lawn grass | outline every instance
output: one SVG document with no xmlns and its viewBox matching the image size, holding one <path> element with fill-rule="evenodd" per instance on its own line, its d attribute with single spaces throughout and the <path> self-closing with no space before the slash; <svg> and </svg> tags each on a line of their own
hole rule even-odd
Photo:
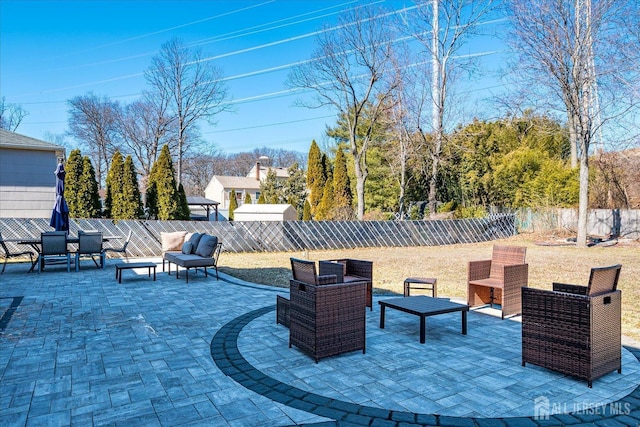
<svg viewBox="0 0 640 427">
<path fill-rule="evenodd" d="M 374 294 L 394 292 L 402 295 L 404 278 L 411 276 L 436 277 L 438 281 L 438 296 L 445 296 L 466 298 L 466 270 L 468 261 L 490 258 L 493 244 L 500 244 L 527 246 L 527 261 L 529 265 L 529 287 L 551 289 L 551 282 L 560 282 L 587 285 L 590 267 L 623 264 L 618 287 L 622 292 L 622 334 L 640 342 L 640 287 L 637 282 L 640 275 L 640 244 L 636 242 L 620 242 L 615 246 L 580 248 L 568 245 L 549 246 L 540 244 L 545 239 L 538 235 L 522 234 L 508 239 L 479 243 L 438 246 L 378 248 L 361 248 L 355 249 L 299 252 L 243 253 L 223 253 L 220 259 L 220 271 L 246 281 L 288 288 L 290 276 L 290 257 L 314 260 L 344 258 L 370 259 L 374 264 L 373 280 Z"/>
</svg>

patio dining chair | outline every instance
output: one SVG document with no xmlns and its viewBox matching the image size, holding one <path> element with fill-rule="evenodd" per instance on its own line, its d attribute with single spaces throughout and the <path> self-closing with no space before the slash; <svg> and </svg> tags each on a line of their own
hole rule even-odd
<svg viewBox="0 0 640 427">
<path fill-rule="evenodd" d="M 45 232 L 41 233 L 41 251 L 37 261 L 39 274 L 41 272 L 47 262 L 52 263 L 56 263 L 62 260 L 66 261 L 68 273 L 70 270 L 70 253 L 67 247 L 67 235 L 66 231 L 54 231 L 52 232 Z"/>
<path fill-rule="evenodd" d="M 80 230 L 78 233 L 78 250 L 75 255 L 75 270 L 79 271 L 80 258 L 83 256 L 87 256 L 91 258 L 97 268 L 104 268 L 105 264 L 105 253 L 103 249 L 103 232 L 93 231 L 88 232 Z M 96 256 L 99 257 L 100 263 L 96 262 Z"/>
<path fill-rule="evenodd" d="M 124 246 L 114 248 L 112 247 L 106 248 L 104 249 L 105 255 L 105 257 L 108 252 L 120 253 L 124 254 L 124 258 L 128 259 L 128 256 L 126 251 L 132 235 L 132 230 L 129 230 L 127 237 L 123 245 Z"/>
<path fill-rule="evenodd" d="M 0 246 L 4 254 L 4 261 L 3 265 L 2 270 L 0 274 L 4 273 L 8 259 L 13 258 L 23 257 L 28 255 L 30 259 L 31 264 L 33 264 L 33 252 L 29 251 L 11 252 L 4 241 L 1 232 L 0 234 Z"/>
<path fill-rule="evenodd" d="M 607 267 L 592 268 L 587 286 L 553 283 L 553 290 L 522 288 L 522 365 L 529 363 L 586 380 L 591 388 L 593 380 L 615 370 L 621 373 L 621 291 L 616 289 L 621 268 L 621 264 Z"/>
</svg>

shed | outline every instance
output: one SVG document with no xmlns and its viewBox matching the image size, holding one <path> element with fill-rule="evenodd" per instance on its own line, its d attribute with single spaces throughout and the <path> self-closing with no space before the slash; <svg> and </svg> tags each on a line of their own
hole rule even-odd
<svg viewBox="0 0 640 427">
<path fill-rule="evenodd" d="M 297 212 L 295 208 L 289 204 L 245 204 L 234 210 L 234 221 L 286 221 L 297 220 Z"/>
</svg>

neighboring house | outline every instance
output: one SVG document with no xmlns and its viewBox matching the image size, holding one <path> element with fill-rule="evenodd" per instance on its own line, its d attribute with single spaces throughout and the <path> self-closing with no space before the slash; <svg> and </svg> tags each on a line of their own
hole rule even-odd
<svg viewBox="0 0 640 427">
<path fill-rule="evenodd" d="M 0 129 L 0 218 L 50 218 L 55 201 L 55 190 L 56 178 L 54 174 L 59 158 L 66 158 L 64 147 L 15 133 Z"/>
<path fill-rule="evenodd" d="M 244 202 L 246 193 L 250 195 L 252 204 L 256 204 L 260 194 L 260 183 L 266 179 L 269 168 L 276 173 L 276 178 L 282 180 L 286 180 L 289 176 L 287 168 L 262 166 L 258 161 L 245 177 L 215 175 L 205 189 L 205 198 L 215 200 L 220 202 L 219 208 L 223 210 L 228 209 L 232 189 L 235 190 L 238 206 L 242 206 Z"/>
</svg>

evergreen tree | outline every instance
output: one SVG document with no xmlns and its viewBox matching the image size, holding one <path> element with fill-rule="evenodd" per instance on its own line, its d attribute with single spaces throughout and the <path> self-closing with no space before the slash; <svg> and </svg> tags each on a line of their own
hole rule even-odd
<svg viewBox="0 0 640 427">
<path fill-rule="evenodd" d="M 158 200 L 156 184 L 150 180 L 148 184 L 146 192 L 145 213 L 145 217 L 148 219 L 158 219 Z"/>
<path fill-rule="evenodd" d="M 76 218 L 80 217 L 78 213 L 80 209 L 80 197 L 79 199 L 83 162 L 81 152 L 79 149 L 71 150 L 65 166 L 65 187 L 64 196 L 69 208 L 69 218 Z"/>
<path fill-rule="evenodd" d="M 78 191 L 78 209 L 76 218 L 99 218 L 101 215 L 101 206 L 97 183 L 95 175 L 95 170 L 88 156 L 83 156 L 82 171 Z"/>
<path fill-rule="evenodd" d="M 173 165 L 169 151 L 168 146 L 164 145 L 152 169 L 150 179 L 155 186 L 157 197 L 157 218 L 160 220 L 170 220 L 179 219 L 181 214 L 180 203 Z"/>
<path fill-rule="evenodd" d="M 266 204 L 266 201 L 263 193 L 260 193 L 260 195 L 258 199 L 257 204 Z"/>
<path fill-rule="evenodd" d="M 179 202 L 178 205 L 178 209 L 175 219 L 190 220 L 190 210 L 187 199 L 185 190 L 181 182 L 178 186 L 178 191 L 177 193 Z"/>
<path fill-rule="evenodd" d="M 276 204 L 283 203 L 285 199 L 283 191 L 283 185 L 277 178 L 276 172 L 269 167 L 266 178 L 260 183 L 260 187 L 261 197 L 264 196 L 264 200 L 270 204 Z"/>
<path fill-rule="evenodd" d="M 122 156 L 119 150 L 116 150 L 111 160 L 111 164 L 106 179 L 106 190 L 104 214 L 106 218 L 120 219 L 124 219 L 122 209 L 123 211 L 123 202 L 124 190 L 123 185 L 124 165 Z"/>
<path fill-rule="evenodd" d="M 122 187 L 121 195 L 122 195 L 122 219 L 137 219 L 143 217 L 143 211 L 140 191 L 134 164 L 131 156 L 127 155 L 123 166 Z"/>
<path fill-rule="evenodd" d="M 332 215 L 330 216 L 334 219 L 344 220 L 353 218 L 352 196 L 350 180 L 347 171 L 347 166 L 345 157 L 341 147 L 338 147 L 334 166 L 333 177 L 334 198 Z"/>
<path fill-rule="evenodd" d="M 307 193 L 306 190 L 304 170 L 300 169 L 298 164 L 296 161 L 288 170 L 289 177 L 287 179 L 283 184 L 282 189 L 282 194 L 286 197 L 287 203 L 291 204 L 296 210 L 298 213 L 298 219 L 301 219 L 303 215 L 304 205 Z"/>
<path fill-rule="evenodd" d="M 325 165 L 323 161 L 323 155 L 314 139 L 309 149 L 307 165 L 307 188 L 309 192 L 309 198 L 312 216 L 315 216 L 315 211 L 323 196 L 323 189 L 327 178 Z"/>
<path fill-rule="evenodd" d="M 316 214 L 314 219 L 319 220 L 332 220 L 332 211 L 334 207 L 334 195 L 333 178 L 329 172 L 323 191 L 323 196 L 320 203 L 316 209 Z"/>
<path fill-rule="evenodd" d="M 304 205 L 302 220 L 304 221 L 308 221 L 312 219 L 311 214 L 311 208 L 308 200 L 305 200 Z"/>
<path fill-rule="evenodd" d="M 250 195 L 249 192 L 245 192 L 245 195 L 243 203 L 246 204 L 252 204 L 252 200 Z"/>
<path fill-rule="evenodd" d="M 230 194 L 229 209 L 228 208 L 229 214 L 228 213 L 229 220 L 233 221 L 234 219 L 234 212 L 238 207 L 238 206 L 235 189 L 232 189 Z"/>
</svg>

